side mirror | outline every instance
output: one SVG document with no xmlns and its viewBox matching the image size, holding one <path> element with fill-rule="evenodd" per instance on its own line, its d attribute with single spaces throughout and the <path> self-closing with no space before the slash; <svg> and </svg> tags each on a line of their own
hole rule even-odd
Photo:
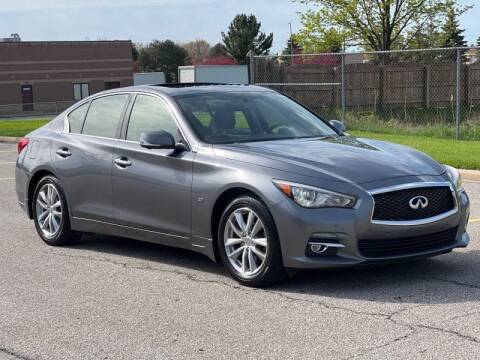
<svg viewBox="0 0 480 360">
<path fill-rule="evenodd" d="M 346 132 L 346 128 L 345 124 L 341 121 L 337 120 L 329 120 L 330 124 L 341 134 L 343 134 Z"/>
<path fill-rule="evenodd" d="M 162 130 L 160 131 L 142 133 L 140 137 L 140 146 L 149 149 L 172 149 L 177 154 L 181 153 L 188 150 L 185 144 L 181 143 L 175 143 L 174 137 L 167 131 Z"/>
<path fill-rule="evenodd" d="M 140 137 L 140 145 L 145 148 L 150 149 L 175 149 L 175 141 L 173 136 L 169 132 L 161 130 L 161 131 L 150 132 L 142 133 Z"/>
</svg>

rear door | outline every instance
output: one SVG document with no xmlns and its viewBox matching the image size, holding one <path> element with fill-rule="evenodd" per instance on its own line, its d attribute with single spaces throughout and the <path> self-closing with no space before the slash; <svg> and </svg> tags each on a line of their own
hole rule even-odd
<svg viewBox="0 0 480 360">
<path fill-rule="evenodd" d="M 113 207 L 112 180 L 111 176 L 113 159 L 114 146 L 120 134 L 121 122 L 126 106 L 129 95 L 123 93 L 99 97 L 78 107 L 68 115 L 70 131 L 66 131 L 53 141 L 52 154 L 53 163 L 62 184 L 66 190 L 72 215 L 77 218 L 113 222 Z"/>
<path fill-rule="evenodd" d="M 21 88 L 22 97 L 23 111 L 32 111 L 33 109 L 33 89 L 32 85 L 22 85 Z"/>
<path fill-rule="evenodd" d="M 140 146 L 139 142 L 141 133 L 151 131 L 166 130 L 176 137 L 176 141 L 183 141 L 176 120 L 163 100 L 157 97 L 145 94 L 137 94 L 129 115 L 129 119 L 125 132 L 125 141 L 119 140 L 115 150 L 115 160 L 121 160 L 126 166 L 114 165 L 112 170 L 115 220 L 119 224 L 134 228 L 149 236 L 153 233 L 167 240 L 190 237 L 191 229 L 191 202 L 192 162 L 194 154 L 190 151 L 175 155 L 172 150 L 164 149 L 147 149 Z"/>
</svg>

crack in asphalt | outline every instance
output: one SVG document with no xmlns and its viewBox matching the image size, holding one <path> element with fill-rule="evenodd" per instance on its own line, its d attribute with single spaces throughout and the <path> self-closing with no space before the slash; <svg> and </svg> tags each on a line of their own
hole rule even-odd
<svg viewBox="0 0 480 360">
<path fill-rule="evenodd" d="M 414 276 L 415 278 L 427 280 L 432 280 L 440 282 L 443 282 L 463 287 L 466 287 L 472 289 L 480 290 L 480 285 L 479 285 L 468 283 L 461 282 L 456 280 L 446 279 L 441 278 L 432 276 Z"/>
<path fill-rule="evenodd" d="M 469 335 L 463 334 L 457 331 L 431 325 L 418 324 L 414 324 L 394 319 L 395 316 L 418 307 L 423 307 L 430 306 L 430 304 L 419 304 L 402 308 L 391 313 L 374 312 L 362 311 L 334 305 L 319 301 L 308 299 L 294 297 L 274 290 L 249 288 L 239 285 L 235 285 L 224 281 L 203 279 L 193 274 L 177 270 L 173 270 L 163 269 L 153 266 L 130 263 L 102 257 L 98 257 L 87 255 L 72 255 L 50 250 L 49 253 L 58 256 L 72 258 L 77 258 L 94 261 L 108 263 L 130 269 L 153 271 L 172 274 L 185 277 L 188 280 L 203 283 L 212 283 L 225 286 L 236 290 L 240 290 L 248 293 L 255 292 L 261 292 L 271 294 L 292 302 L 303 302 L 321 306 L 326 309 L 343 311 L 360 316 L 369 316 L 387 320 L 398 326 L 403 327 L 408 329 L 408 333 L 393 339 L 385 343 L 370 348 L 359 354 L 347 357 L 350 359 L 364 356 L 370 352 L 378 349 L 386 347 L 398 342 L 403 341 L 416 334 L 422 329 L 441 332 L 445 334 L 453 335 L 476 344 L 480 344 L 480 339 Z M 451 280 L 433 277 L 423 277 L 417 276 L 417 278 L 434 280 L 449 283 L 458 286 L 462 286 L 474 289 L 480 289 L 480 286 Z M 468 314 L 463 314 L 458 317 L 470 316 L 479 312 Z"/>
<path fill-rule="evenodd" d="M 17 359 L 24 360 L 34 360 L 33 358 L 23 355 L 15 351 L 4 347 L 0 347 L 0 353 L 6 354 Z"/>
</svg>

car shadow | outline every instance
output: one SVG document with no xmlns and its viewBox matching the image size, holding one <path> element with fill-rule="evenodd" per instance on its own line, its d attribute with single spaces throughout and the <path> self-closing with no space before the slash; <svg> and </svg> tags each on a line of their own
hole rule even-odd
<svg viewBox="0 0 480 360">
<path fill-rule="evenodd" d="M 268 289 L 290 295 L 312 295 L 335 298 L 387 303 L 401 303 L 405 302 L 423 304 L 458 303 L 476 301 L 480 298 L 480 250 L 463 250 L 429 259 L 388 265 L 321 270 L 298 271 L 280 284 Z M 70 248 L 79 249 L 160 263 L 214 274 L 226 277 L 225 281 L 231 281 L 221 265 L 213 262 L 203 255 L 187 250 L 116 237 L 100 236 L 83 236 L 81 240 Z"/>
<path fill-rule="evenodd" d="M 122 256 L 126 258 L 135 258 L 140 260 L 161 263 L 169 265 L 202 271 L 218 274 L 225 273 L 222 267 L 212 261 L 207 257 L 203 255 L 189 250 L 156 244 L 124 238 L 110 236 L 94 235 L 83 235 L 79 241 L 69 246 L 72 249 L 78 249 L 90 251 L 96 253 L 104 253 L 114 255 Z"/>
</svg>

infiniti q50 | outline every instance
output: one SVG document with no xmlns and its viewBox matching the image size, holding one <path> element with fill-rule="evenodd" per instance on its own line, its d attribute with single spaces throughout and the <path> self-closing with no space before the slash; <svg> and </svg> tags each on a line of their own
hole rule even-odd
<svg viewBox="0 0 480 360">
<path fill-rule="evenodd" d="M 181 85 L 131 87 L 98 93 L 77 103 L 46 125 L 23 138 L 18 145 L 19 154 L 16 166 L 16 189 L 19 203 L 34 223 L 38 234 L 47 244 L 57 246 L 69 243 L 85 233 L 106 234 L 190 249 L 222 262 L 230 274 L 241 283 L 250 286 L 266 286 L 282 278 L 287 269 L 324 268 L 403 261 L 440 255 L 468 245 L 469 239 L 466 230 L 469 214 L 469 200 L 463 188 L 458 171 L 435 161 L 425 154 L 401 145 L 349 136 L 341 122 L 324 120 L 297 102 L 270 89 L 252 86 L 194 84 L 189 86 Z"/>
</svg>

